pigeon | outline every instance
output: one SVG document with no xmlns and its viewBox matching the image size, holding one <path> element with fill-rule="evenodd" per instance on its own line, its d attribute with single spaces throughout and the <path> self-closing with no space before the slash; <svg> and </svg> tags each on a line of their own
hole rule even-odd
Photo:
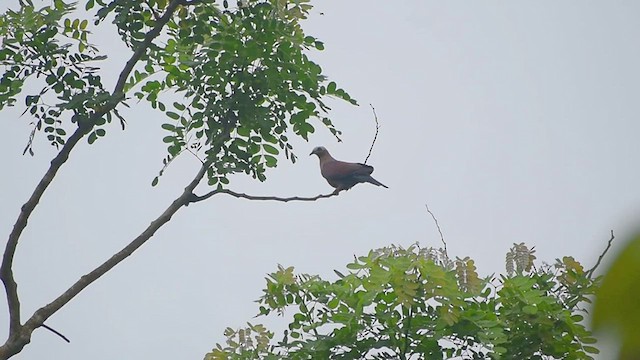
<svg viewBox="0 0 640 360">
<path fill-rule="evenodd" d="M 333 193 L 338 193 L 343 190 L 348 190 L 358 183 L 363 183 L 367 182 L 379 186 L 389 188 L 369 175 L 373 172 L 374 168 L 368 165 L 360 163 L 352 163 L 339 161 L 333 158 L 329 153 L 326 148 L 319 146 L 314 148 L 310 155 L 314 154 L 318 156 L 320 164 L 321 173 L 330 185 L 336 189 Z"/>
</svg>

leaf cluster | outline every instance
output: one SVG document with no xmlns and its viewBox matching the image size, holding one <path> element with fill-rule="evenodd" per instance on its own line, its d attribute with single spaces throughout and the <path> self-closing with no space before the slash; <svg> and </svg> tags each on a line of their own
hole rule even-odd
<svg viewBox="0 0 640 360">
<path fill-rule="evenodd" d="M 42 130 L 51 144 L 57 147 L 65 144 L 67 133 L 63 124 L 64 117 L 78 125 L 110 100 L 109 94 L 105 91 L 95 63 L 107 57 L 98 54 L 96 48 L 88 42 L 88 21 L 70 17 L 71 13 L 75 10 L 74 6 L 59 0 L 55 0 L 52 5 L 37 9 L 32 5 L 23 5 L 18 11 L 8 10 L 0 18 L 0 35 L 2 39 L 2 48 L 0 52 L 0 67 L 3 71 L 0 80 L 0 108 L 14 105 L 27 80 L 31 78 L 36 83 L 41 84 L 39 91 L 24 96 L 25 112 L 34 117 L 34 127 L 25 150 L 33 155 L 32 144 L 36 132 Z M 90 142 L 105 134 L 105 129 L 91 133 Z M 111 113 L 94 124 L 99 126 L 111 121 Z"/>
<path fill-rule="evenodd" d="M 451 260 L 443 249 L 421 248 L 416 244 L 406 249 L 395 246 L 374 250 L 348 264 L 346 274 L 336 271 L 338 280 L 328 281 L 316 276 L 295 273 L 293 268 L 279 266 L 277 271 L 269 275 L 264 295 L 259 299 L 260 315 L 294 313 L 281 341 L 266 347 L 247 346 L 238 343 L 219 345 L 206 356 L 206 360 L 259 358 L 268 359 L 487 359 L 591 359 L 590 354 L 599 352 L 592 344 L 596 341 L 582 323 L 584 310 L 580 306 L 588 301 L 595 290 L 596 283 L 586 276 L 580 264 L 568 256 L 553 264 L 517 274 L 481 278 L 477 273 L 473 261 L 468 257 Z M 521 253 L 533 254 L 524 244 L 515 244 Z"/>
<path fill-rule="evenodd" d="M 85 3 L 85 11 L 96 10 L 92 21 L 70 17 L 77 9 L 61 0 L 55 0 L 52 5 L 37 9 L 30 4 L 23 4 L 18 11 L 8 10 L 0 20 L 0 35 L 3 45 L 0 55 L 0 65 L 4 70 L 0 79 L 0 107 L 14 105 L 28 77 L 42 83 L 41 91 L 25 96 L 26 112 L 34 117 L 34 128 L 25 152 L 31 152 L 34 136 L 42 130 L 53 145 L 64 145 L 70 123 L 85 127 L 89 144 L 106 135 L 106 125 L 114 116 L 119 118 L 123 129 L 126 123 L 117 108 L 133 98 L 147 103 L 164 114 L 167 120 L 162 126 L 168 133 L 164 138 L 168 154 L 164 160 L 165 167 L 186 149 L 208 166 L 208 184 L 221 188 L 229 183 L 230 174 L 242 173 L 264 182 L 267 170 L 277 166 L 279 154 L 295 162 L 291 135 L 307 139 L 316 130 L 315 119 L 339 139 L 340 133 L 326 114 L 330 109 L 325 98 L 334 97 L 356 104 L 350 96 L 323 75 L 321 67 L 309 58 L 308 51 L 324 49 L 324 44 L 303 31 L 300 21 L 306 18 L 311 7 L 308 0 L 285 1 L 279 0 L 240 1 L 231 7 L 228 2 L 173 0 L 120 0 L 116 1 L 90 0 Z M 109 26 L 108 20 L 112 22 L 123 44 L 134 52 L 125 66 L 112 93 L 104 90 L 101 69 L 94 64 L 107 57 L 88 41 L 90 31 Z"/>
<path fill-rule="evenodd" d="M 323 50 L 323 44 L 311 36 L 305 36 L 298 22 L 299 17 L 290 15 L 288 11 L 278 6 L 279 2 L 256 2 L 233 11 L 204 6 L 185 11 L 179 19 L 170 24 L 170 38 L 154 64 L 147 63 L 147 74 L 140 74 L 141 79 L 159 68 L 165 75 L 163 80 L 148 80 L 135 95 L 144 98 L 166 114 L 171 121 L 162 126 L 170 133 L 162 140 L 168 144 L 169 161 L 187 148 L 197 151 L 213 164 L 207 173 L 210 185 L 227 185 L 230 174 L 244 173 L 262 181 L 266 179 L 265 170 L 276 166 L 280 152 L 295 163 L 296 157 L 289 139 L 289 129 L 306 140 L 315 130 L 309 119 L 320 118 L 333 134 L 338 136 L 339 132 L 324 113 L 330 109 L 321 98 L 326 95 L 333 95 L 353 102 L 344 91 L 337 88 L 334 82 L 327 83 L 319 65 L 310 60 L 304 51 L 308 49 Z M 157 99 L 167 87 L 177 88 L 184 98 L 167 106 Z"/>
</svg>

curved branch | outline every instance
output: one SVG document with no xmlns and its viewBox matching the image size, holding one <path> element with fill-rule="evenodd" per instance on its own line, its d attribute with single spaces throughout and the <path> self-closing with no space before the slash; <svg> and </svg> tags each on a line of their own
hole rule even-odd
<svg viewBox="0 0 640 360">
<path fill-rule="evenodd" d="M 371 106 L 373 113 L 376 127 L 375 128 L 375 134 L 370 148 L 367 156 L 365 159 L 364 164 L 366 164 L 371 154 L 377 138 L 379 132 L 379 128 L 380 128 L 377 116 L 375 109 L 372 104 L 369 105 Z"/>
<path fill-rule="evenodd" d="M 237 198 L 242 198 L 250 200 L 271 201 L 287 202 L 294 201 L 315 201 L 322 198 L 327 198 L 338 195 L 338 191 L 328 194 L 324 194 L 318 195 L 314 197 L 300 197 L 296 196 L 292 197 L 260 196 L 250 195 L 236 192 L 226 189 L 217 189 L 209 192 L 204 195 L 200 196 L 191 193 L 190 202 L 193 203 L 205 200 L 215 195 L 220 193 L 230 195 Z"/>
<path fill-rule="evenodd" d="M 431 210 L 429 209 L 428 204 L 425 203 L 425 206 L 427 211 L 431 216 L 434 221 L 441 238 L 441 242 L 443 243 L 445 255 L 448 256 L 447 251 L 447 245 L 444 238 L 443 234 L 438 221 L 437 219 Z"/>
<path fill-rule="evenodd" d="M 69 138 L 60 151 L 52 161 L 50 166 L 36 187 L 29 199 L 22 207 L 19 215 L 6 243 L 0 268 L 0 278 L 4 285 L 9 311 L 9 338 L 5 344 L 0 347 L 0 359 L 7 358 L 19 352 L 30 340 L 30 335 L 33 329 L 26 333 L 22 329 L 20 317 L 20 306 L 16 282 L 12 271 L 13 260 L 19 239 L 27 224 L 29 218 L 58 171 L 67 160 L 71 151 L 84 136 L 88 134 L 96 122 L 107 113 L 113 110 L 124 96 L 123 91 L 127 78 L 136 64 L 144 54 L 154 39 L 158 36 L 177 8 L 184 1 L 180 0 L 173 0 L 168 6 L 165 13 L 145 36 L 143 41 L 128 61 L 120 74 L 118 81 L 106 106 L 92 114 L 86 122 L 79 122 L 79 126 Z"/>
<path fill-rule="evenodd" d="M 26 203 L 21 207 L 21 211 L 9 237 L 6 244 L 0 269 L 0 277 L 4 284 L 9 310 L 9 321 L 10 325 L 9 332 L 10 336 L 16 333 L 20 327 L 20 305 L 17 290 L 17 284 L 15 281 L 12 268 L 13 260 L 19 239 L 28 222 L 29 217 L 40 200 L 42 195 L 53 179 L 59 169 L 67 160 L 70 152 L 84 135 L 79 127 L 68 139 L 66 143 L 56 157 L 52 160 L 49 168 Z"/>
<path fill-rule="evenodd" d="M 610 248 L 614 239 L 615 239 L 613 230 L 611 230 L 611 236 L 606 247 L 602 253 L 600 255 L 595 265 L 590 269 L 586 272 L 587 277 L 590 278 L 594 275 L 593 274 L 600 264 L 602 260 Z"/>
</svg>

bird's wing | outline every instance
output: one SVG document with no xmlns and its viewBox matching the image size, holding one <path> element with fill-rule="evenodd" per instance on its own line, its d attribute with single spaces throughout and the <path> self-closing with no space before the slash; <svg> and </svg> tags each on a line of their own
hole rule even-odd
<svg viewBox="0 0 640 360">
<path fill-rule="evenodd" d="M 371 174 L 373 171 L 373 167 L 364 164 L 356 163 L 351 163 L 334 160 L 325 162 L 321 167 L 321 172 L 323 176 L 328 180 L 337 180 L 356 176 L 367 175 Z"/>
</svg>

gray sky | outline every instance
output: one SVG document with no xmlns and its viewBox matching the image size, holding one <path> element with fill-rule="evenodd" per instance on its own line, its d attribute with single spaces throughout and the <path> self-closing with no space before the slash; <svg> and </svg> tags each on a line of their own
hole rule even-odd
<svg viewBox="0 0 640 360">
<path fill-rule="evenodd" d="M 38 330 L 18 359 L 198 359 L 223 339 L 223 328 L 242 326 L 258 312 L 254 300 L 260 297 L 265 275 L 280 264 L 334 279 L 333 269 L 342 269 L 352 257 L 389 244 L 440 246 L 439 236 L 424 206 L 426 202 L 439 219 L 451 256 L 472 256 L 481 275 L 504 271 L 504 254 L 515 241 L 536 247 L 538 259 L 549 261 L 570 254 L 590 268 L 614 229 L 621 240 L 636 225 L 640 209 L 640 157 L 639 126 L 640 3 L 636 1 L 487 2 L 433 1 L 320 1 L 305 29 L 325 42 L 326 51 L 311 55 L 329 75 L 362 104 L 359 108 L 336 102 L 330 116 L 345 135 L 339 145 L 320 125 L 309 143 L 298 141 L 296 149 L 301 160 L 293 166 L 283 161 L 264 183 L 242 178 L 233 179 L 231 189 L 256 195 L 311 196 L 332 191 L 320 175 L 316 157 L 305 156 L 317 145 L 325 145 L 337 159 L 363 162 L 375 131 L 369 102 L 375 105 L 382 128 L 369 163 L 377 168 L 373 175 L 391 189 L 362 184 L 337 197 L 309 203 L 252 202 L 221 195 L 181 210 L 149 243 L 46 321 L 73 341 L 68 345 L 46 330 Z M 140 106 L 126 112 L 129 126 L 123 133 L 117 123 L 108 128 L 108 137 L 92 145 L 81 144 L 50 187 L 30 221 L 16 254 L 15 269 L 25 317 L 52 299 L 139 234 L 178 195 L 197 170 L 198 161 L 185 155 L 170 167 L 156 189 L 149 186 L 166 153 L 160 126 L 165 120 L 161 114 Z M 6 238 L 22 205 L 44 172 L 54 152 L 42 135 L 37 139 L 34 158 L 21 155 L 29 133 L 29 117 L 19 118 L 21 107 L 3 112 L 5 173 L 0 178 L 0 232 Z M 110 54 L 110 68 L 117 72 L 130 54 L 114 43 L 117 36 L 101 30 L 94 41 Z M 0 310 L 0 337 L 7 338 L 7 312 Z"/>
</svg>

